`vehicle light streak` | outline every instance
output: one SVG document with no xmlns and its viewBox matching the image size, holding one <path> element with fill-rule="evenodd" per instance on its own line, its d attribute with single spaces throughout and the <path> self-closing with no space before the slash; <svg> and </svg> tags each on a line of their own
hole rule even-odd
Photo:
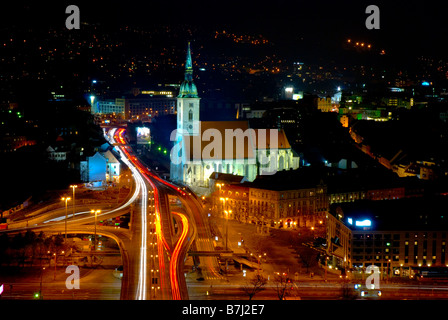
<svg viewBox="0 0 448 320">
<path fill-rule="evenodd" d="M 122 160 L 131 170 L 133 172 L 133 176 L 139 189 L 141 190 L 140 194 L 142 203 L 141 206 L 141 235 L 140 258 L 139 283 L 138 282 L 137 299 L 140 300 L 145 300 L 146 296 L 146 285 L 147 263 L 147 246 L 146 248 L 147 239 L 147 188 L 145 183 L 143 179 L 138 170 L 134 167 L 132 163 L 124 157 Z"/>
<path fill-rule="evenodd" d="M 169 257 L 169 278 L 172 298 L 175 300 L 181 300 L 181 295 L 179 281 L 178 269 L 182 263 L 179 259 L 181 254 L 181 250 L 184 244 L 189 228 L 188 220 L 185 215 L 172 212 L 180 217 L 182 224 L 182 232 L 172 251 L 170 247 L 167 243 L 162 230 L 161 216 L 159 198 L 159 192 L 152 179 L 154 179 L 176 192 L 181 196 L 187 196 L 185 191 L 181 188 L 158 177 L 158 175 L 151 171 L 139 161 L 136 157 L 129 153 L 127 147 L 123 145 L 120 149 L 127 160 L 132 162 L 135 169 L 139 171 L 140 177 L 144 177 L 151 186 L 154 191 L 154 203 L 156 219 L 155 220 L 159 261 L 160 277 L 162 288 L 165 277 L 165 269 L 164 246 Z M 119 143 L 126 144 L 124 136 L 125 129 L 121 128 L 114 135 Z M 219 277 L 213 265 L 213 260 L 209 256 L 205 260 L 206 265 Z M 205 231 L 200 215 L 197 219 L 202 226 Z M 196 201 L 192 196 L 191 201 Z"/>
<path fill-rule="evenodd" d="M 146 300 L 146 286 L 147 264 L 147 249 L 146 245 L 147 241 L 147 188 L 142 178 L 137 172 L 136 177 L 142 187 L 141 198 L 142 203 L 141 208 L 141 232 L 140 259 L 139 284 L 138 283 L 137 298 L 139 300 Z"/>
<path fill-rule="evenodd" d="M 122 161 L 131 169 L 132 173 L 137 185 L 141 191 L 141 229 L 140 257 L 139 272 L 139 277 L 137 289 L 137 293 L 136 300 L 146 300 L 147 284 L 147 223 L 147 205 L 148 193 L 147 188 L 142 176 L 138 167 L 134 166 L 132 162 L 128 160 L 130 157 L 129 153 L 126 151 L 124 146 L 120 146 L 119 150 L 128 156 L 126 157 L 122 157 Z M 118 137 L 121 143 L 125 144 L 123 136 L 124 129 L 118 129 L 118 135 L 115 135 L 115 130 L 112 131 L 112 137 Z"/>
<path fill-rule="evenodd" d="M 176 213 L 178 212 L 172 212 L 181 218 L 182 226 L 182 232 L 175 246 L 170 262 L 170 276 L 172 291 L 172 295 L 174 300 L 181 300 L 181 296 L 178 281 L 178 276 L 177 271 L 178 269 L 179 257 L 181 249 L 184 244 L 185 239 L 189 230 L 188 220 L 184 214 Z"/>
<path fill-rule="evenodd" d="M 155 214 L 156 218 L 155 220 L 157 240 L 157 244 L 161 287 L 164 288 L 165 270 L 165 264 L 164 253 L 162 243 L 170 254 L 170 249 L 163 235 L 161 224 L 160 210 L 158 190 L 152 181 L 145 174 L 147 170 L 139 163 L 137 159 L 128 152 L 124 147 L 120 147 L 120 149 L 126 157 L 122 157 L 128 162 L 132 162 L 132 168 L 139 172 L 138 176 L 143 180 L 142 176 L 146 179 L 151 186 L 154 192 L 154 202 Z M 125 130 L 121 128 L 118 130 L 118 134 L 115 135 L 120 142 L 120 143 L 125 144 L 125 141 L 123 137 Z M 140 280 L 143 276 L 146 286 L 146 273 L 142 267 L 140 275 Z M 142 238 L 142 247 L 145 247 L 144 253 L 146 256 L 146 238 L 145 240 L 145 244 L 143 244 L 143 236 Z M 144 206 L 145 210 L 145 214 L 141 214 L 145 216 L 145 223 L 146 221 L 146 209 L 147 205 L 146 201 Z M 139 285 L 139 297 L 142 289 Z M 147 192 L 145 192 L 144 198 L 147 199 Z M 146 222 L 144 234 L 146 235 Z M 145 265 L 146 263 L 146 257 L 145 259 Z M 141 184 L 145 185 L 144 183 Z"/>
</svg>

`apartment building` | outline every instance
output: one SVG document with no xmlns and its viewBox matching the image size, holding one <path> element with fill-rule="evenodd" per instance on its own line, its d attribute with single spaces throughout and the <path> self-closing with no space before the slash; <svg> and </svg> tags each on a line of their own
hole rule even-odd
<svg viewBox="0 0 448 320">
<path fill-rule="evenodd" d="M 445 197 L 422 197 L 387 201 L 376 201 L 366 200 L 349 203 L 332 204 L 326 220 L 327 240 L 327 252 L 332 258 L 330 262 L 336 266 L 351 269 L 361 269 L 373 264 L 389 275 L 409 275 L 413 270 L 423 267 L 447 267 L 446 247 L 448 228 L 448 216 L 439 208 L 446 208 L 448 201 Z"/>
</svg>

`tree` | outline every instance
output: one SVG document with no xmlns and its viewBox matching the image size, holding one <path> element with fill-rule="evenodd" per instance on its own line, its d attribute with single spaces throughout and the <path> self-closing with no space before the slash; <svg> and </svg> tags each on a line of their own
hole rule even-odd
<svg viewBox="0 0 448 320">
<path fill-rule="evenodd" d="M 37 237 L 35 241 L 36 243 L 36 249 L 38 257 L 40 261 L 40 266 L 42 266 L 42 259 L 47 250 L 46 246 L 45 245 L 45 236 L 42 230 Z"/>
<path fill-rule="evenodd" d="M 290 281 L 288 277 L 287 279 L 287 274 L 283 273 L 283 274 L 278 273 L 275 277 L 274 281 L 276 285 L 275 289 L 277 293 L 279 300 L 286 300 L 286 296 L 290 294 L 288 289 Z"/>
<path fill-rule="evenodd" d="M 243 286 L 240 289 L 247 295 L 248 295 L 250 301 L 257 293 L 258 293 L 264 290 L 265 290 L 265 286 L 267 282 L 267 280 L 261 275 L 257 275 L 254 277 Z"/>
<path fill-rule="evenodd" d="M 18 264 L 19 268 L 21 263 L 23 268 L 24 264 L 25 258 L 25 242 L 24 237 L 20 232 L 13 237 L 11 245 L 12 249 L 14 249 L 16 256 L 17 262 L 17 266 Z"/>
<path fill-rule="evenodd" d="M 62 250 L 60 249 L 64 248 L 64 239 L 62 235 L 61 234 L 57 234 L 59 235 L 54 236 L 54 245 L 56 250 Z"/>
<path fill-rule="evenodd" d="M 317 266 L 319 253 L 315 250 L 314 249 L 303 246 L 300 251 L 300 258 L 303 265 L 306 269 L 306 273 L 308 273 L 310 268 Z"/>
</svg>

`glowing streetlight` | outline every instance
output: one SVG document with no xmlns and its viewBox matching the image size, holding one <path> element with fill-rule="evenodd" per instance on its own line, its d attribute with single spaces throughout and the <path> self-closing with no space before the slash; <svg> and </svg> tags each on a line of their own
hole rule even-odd
<svg viewBox="0 0 448 320">
<path fill-rule="evenodd" d="M 96 231 L 97 218 L 97 214 L 101 213 L 101 210 L 97 209 L 98 210 L 92 209 L 91 212 L 93 214 L 95 214 L 95 224 L 94 231 L 95 229 L 94 234 L 94 251 L 96 251 L 96 240 L 97 236 Z"/>
<path fill-rule="evenodd" d="M 226 218 L 226 234 L 225 247 L 227 251 L 228 249 L 228 218 L 229 212 L 226 210 L 224 210 Z"/>
<path fill-rule="evenodd" d="M 71 200 L 71 198 L 69 197 L 64 197 L 60 200 L 65 201 L 65 213 L 66 217 L 65 222 L 65 244 L 67 241 L 67 202 Z"/>
<path fill-rule="evenodd" d="M 75 188 L 79 187 L 76 185 L 70 185 L 69 187 L 73 189 L 73 214 L 72 218 L 74 218 L 75 214 Z"/>
</svg>

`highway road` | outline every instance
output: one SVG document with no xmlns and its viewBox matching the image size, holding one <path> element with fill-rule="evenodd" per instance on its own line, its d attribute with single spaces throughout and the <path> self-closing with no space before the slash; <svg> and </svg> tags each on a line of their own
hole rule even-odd
<svg viewBox="0 0 448 320">
<path fill-rule="evenodd" d="M 125 134 L 125 129 L 118 129 L 115 134 L 116 140 L 122 145 L 120 150 L 123 158 L 130 162 L 128 166 L 136 169 L 140 175 L 151 188 L 154 201 L 154 205 L 152 215 L 153 221 L 145 227 L 141 223 L 142 234 L 147 233 L 148 226 L 155 237 L 153 243 L 158 243 L 151 248 L 150 256 L 158 258 L 152 262 L 157 266 L 158 273 L 156 282 L 160 285 L 160 298 L 165 299 L 183 300 L 188 298 L 188 292 L 183 274 L 183 264 L 188 247 L 194 239 L 194 229 L 191 225 L 188 218 L 183 213 L 175 213 L 179 220 L 179 226 L 177 235 L 174 230 L 174 217 L 171 211 L 169 203 L 168 188 L 172 186 L 155 175 L 150 169 L 143 165 L 133 153 L 131 148 L 126 145 Z M 142 237 L 141 252 L 141 258 L 139 263 L 142 270 L 142 277 L 145 271 L 144 260 L 143 238 Z"/>
<path fill-rule="evenodd" d="M 127 247 L 129 260 L 127 266 L 123 265 L 123 282 L 121 295 L 121 299 L 126 300 L 135 300 L 162 299 L 169 296 L 169 289 L 164 278 L 159 275 L 163 273 L 164 266 L 163 261 L 164 257 L 160 250 L 161 245 L 158 239 L 155 227 L 157 223 L 157 190 L 144 178 L 139 169 L 130 160 L 131 156 L 126 149 L 128 148 L 122 135 L 124 131 L 111 129 L 108 137 L 113 145 L 121 144 L 116 147 L 121 156 L 121 159 L 132 172 L 133 177 L 140 192 L 135 210 L 131 218 L 131 233 L 130 242 Z"/>
<path fill-rule="evenodd" d="M 131 170 L 134 182 L 133 187 L 125 202 L 115 208 L 109 208 L 109 205 L 96 205 L 94 209 L 101 209 L 98 219 L 107 219 L 126 214 L 132 209 L 130 230 L 101 227 L 96 228 L 97 233 L 115 239 L 119 245 L 123 262 L 123 271 L 121 299 L 126 300 L 166 299 L 183 300 L 188 299 L 188 290 L 184 275 L 184 263 L 191 247 L 195 251 L 213 251 L 208 221 L 203 212 L 202 205 L 193 193 L 183 186 L 175 185 L 161 178 L 139 160 L 125 140 L 125 128 L 110 128 L 105 130 L 106 139 L 112 144 L 121 157 L 121 161 Z M 8 232 L 19 232 L 31 229 L 43 231 L 47 233 L 63 233 L 66 229 L 68 234 L 78 233 L 93 234 L 95 218 L 89 206 L 77 206 L 73 218 L 70 213 L 67 220 L 65 207 L 34 216 L 30 220 L 10 225 Z M 205 277 L 218 279 L 223 277 L 219 274 L 219 265 L 216 257 L 206 257 L 200 256 L 196 263 L 203 271 Z M 169 203 L 172 197 L 179 199 L 182 204 L 181 210 L 173 211 Z M 178 227 L 174 229 L 174 220 Z"/>
<path fill-rule="evenodd" d="M 159 239 L 158 244 L 163 243 L 163 250 L 159 250 L 159 265 L 162 266 L 168 263 L 170 276 L 171 297 L 176 300 L 183 300 L 188 299 L 188 292 L 184 276 L 184 262 L 190 247 L 193 247 L 195 251 L 214 251 L 211 241 L 211 234 L 210 229 L 202 208 L 202 203 L 199 202 L 195 194 L 183 186 L 179 186 L 162 179 L 139 160 L 132 152 L 128 145 L 122 148 L 124 154 L 140 172 L 151 186 L 154 192 L 156 223 L 158 230 Z M 199 264 L 202 268 L 204 273 L 207 273 L 218 279 L 222 277 L 219 272 L 219 265 L 216 257 L 199 257 Z M 174 197 L 181 201 L 184 212 L 177 212 L 173 213 L 170 206 L 169 197 Z M 120 142 L 122 145 L 126 145 L 124 129 L 118 129 L 116 141 Z M 174 231 L 173 220 L 177 215 L 180 227 L 176 235 Z M 161 274 L 162 281 L 166 281 L 166 276 Z M 159 268 L 163 274 L 164 267 Z"/>
<path fill-rule="evenodd" d="M 155 230 L 160 221 L 157 191 L 148 179 L 143 176 L 138 168 L 129 160 L 125 151 L 125 144 L 116 147 L 122 156 L 121 160 L 126 164 L 132 172 L 135 184 L 128 197 L 124 203 L 115 208 L 107 209 L 98 206 L 94 209 L 103 209 L 97 218 L 105 219 L 122 215 L 129 212 L 133 206 L 129 230 L 104 227 L 96 227 L 97 234 L 110 237 L 117 241 L 121 252 L 123 264 L 123 275 L 120 299 L 128 300 L 171 299 L 171 290 L 169 274 L 169 265 L 165 266 L 165 262 L 168 257 L 163 251 L 161 233 Z M 76 233 L 93 234 L 95 218 L 90 212 L 90 208 L 80 208 L 75 209 L 87 209 L 76 212 L 74 218 L 66 219 L 65 207 L 38 215 L 28 222 L 28 227 L 22 223 L 10 225 L 8 230 L 2 232 L 18 232 L 30 229 L 43 231 L 47 233 L 64 233 L 65 229 L 69 233 Z M 116 144 L 115 137 L 116 129 L 112 129 L 107 137 L 112 144 Z"/>
</svg>

